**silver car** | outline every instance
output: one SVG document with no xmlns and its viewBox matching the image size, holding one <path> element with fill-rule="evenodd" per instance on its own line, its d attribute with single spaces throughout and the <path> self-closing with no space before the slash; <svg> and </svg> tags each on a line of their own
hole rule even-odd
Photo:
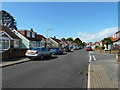
<svg viewBox="0 0 120 90">
<path fill-rule="evenodd" d="M 33 59 L 40 58 L 41 60 L 45 58 L 46 57 L 52 57 L 52 53 L 51 53 L 44 47 L 35 47 L 37 48 L 32 48 L 28 50 L 27 50 L 25 55 L 30 59 Z"/>
</svg>

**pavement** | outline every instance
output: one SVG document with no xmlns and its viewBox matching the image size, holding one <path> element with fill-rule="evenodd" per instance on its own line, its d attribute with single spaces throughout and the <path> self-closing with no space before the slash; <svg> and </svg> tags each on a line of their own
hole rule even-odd
<svg viewBox="0 0 120 90">
<path fill-rule="evenodd" d="M 2 70 L 2 76 L 3 74 L 2 81 L 2 87 L 5 88 L 20 88 L 20 90 L 21 90 L 24 88 L 74 88 L 87 88 L 87 73 L 89 61 L 88 60 L 89 56 L 88 52 L 84 49 L 80 50 L 76 50 L 72 52 L 69 52 L 65 54 L 61 55 L 55 55 L 50 59 L 39 60 L 39 59 L 28 61 L 30 62 L 21 63 L 19 64 L 6 67 L 3 67 Z"/>
<path fill-rule="evenodd" d="M 22 63 L 30 61 L 30 59 L 26 58 L 17 58 L 15 59 L 11 59 L 5 60 L 0 63 L 0 67 L 5 67 L 13 65 Z"/>
<path fill-rule="evenodd" d="M 118 89 L 118 87 L 120 87 L 118 84 L 119 80 L 118 82 L 118 67 L 119 63 L 117 62 L 116 61 L 115 54 L 104 53 L 100 53 L 96 51 L 92 51 L 94 52 L 89 52 L 90 58 L 89 57 L 90 61 L 89 59 L 90 63 L 89 66 L 88 81 L 88 88 L 92 90 L 92 89 L 101 88 L 106 90 L 107 89 L 119 90 Z"/>
</svg>

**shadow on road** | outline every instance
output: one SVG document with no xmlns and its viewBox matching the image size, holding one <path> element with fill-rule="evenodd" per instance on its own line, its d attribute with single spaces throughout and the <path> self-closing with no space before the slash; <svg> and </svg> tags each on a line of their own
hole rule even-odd
<svg viewBox="0 0 120 90">
<path fill-rule="evenodd" d="M 62 53 L 64 54 L 58 54 L 61 55 L 67 55 L 67 53 Z"/>
<path fill-rule="evenodd" d="M 58 56 L 53 56 L 50 58 L 47 57 L 42 60 L 40 59 L 39 58 L 34 60 L 35 61 L 45 61 L 52 60 L 58 58 Z"/>
</svg>

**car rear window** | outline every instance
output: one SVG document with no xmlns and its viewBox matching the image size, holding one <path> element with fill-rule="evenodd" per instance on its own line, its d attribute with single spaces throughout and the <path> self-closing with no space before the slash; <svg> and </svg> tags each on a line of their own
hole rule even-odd
<svg viewBox="0 0 120 90">
<path fill-rule="evenodd" d="M 29 50 L 39 50 L 41 48 L 32 48 Z"/>
<path fill-rule="evenodd" d="M 52 48 L 52 50 L 58 50 L 60 48 Z"/>
</svg>

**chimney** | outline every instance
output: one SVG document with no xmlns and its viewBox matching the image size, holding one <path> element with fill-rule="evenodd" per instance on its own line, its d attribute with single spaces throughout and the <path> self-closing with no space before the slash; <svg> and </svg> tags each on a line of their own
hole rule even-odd
<svg viewBox="0 0 120 90">
<path fill-rule="evenodd" d="M 54 39 L 56 39 L 56 36 L 54 36 Z"/>
<path fill-rule="evenodd" d="M 33 32 L 33 28 L 32 27 L 30 31 Z"/>
</svg>

